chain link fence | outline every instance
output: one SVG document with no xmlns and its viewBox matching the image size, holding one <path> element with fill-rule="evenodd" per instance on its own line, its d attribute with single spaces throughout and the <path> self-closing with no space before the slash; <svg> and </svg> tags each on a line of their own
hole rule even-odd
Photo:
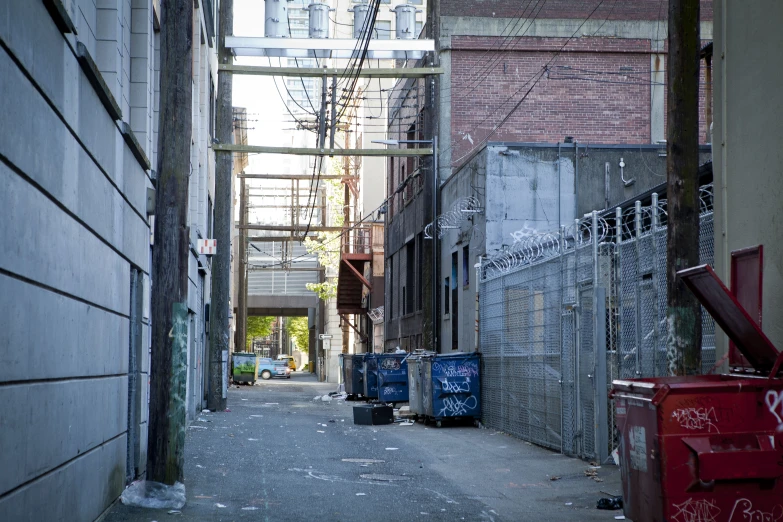
<svg viewBox="0 0 783 522">
<path fill-rule="evenodd" d="M 666 339 L 666 203 L 653 196 L 651 205 L 616 211 L 614 216 L 602 216 L 597 213 L 557 232 L 525 236 L 508 251 L 482 262 L 480 289 L 480 349 L 482 353 L 482 406 L 485 424 L 531 442 L 577 457 L 606 460 L 615 446 L 613 405 L 607 396 L 613 380 L 620 378 L 667 376 Z M 711 185 L 701 189 L 700 258 L 702 263 L 714 263 Z M 715 364 L 714 321 L 704 310 L 702 356 L 705 373 Z"/>
</svg>

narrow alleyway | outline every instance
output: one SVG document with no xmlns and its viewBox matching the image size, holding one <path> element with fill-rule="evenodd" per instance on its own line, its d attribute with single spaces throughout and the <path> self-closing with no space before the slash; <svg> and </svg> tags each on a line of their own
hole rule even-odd
<svg viewBox="0 0 783 522">
<path fill-rule="evenodd" d="M 334 400 L 327 402 L 313 398 L 333 390 L 334 386 L 316 382 L 310 374 L 295 373 L 290 380 L 264 381 L 253 387 L 232 388 L 229 392 L 229 412 L 201 414 L 187 431 L 185 472 L 188 502 L 180 514 L 170 514 L 165 510 L 145 510 L 116 504 L 104 521 L 111 522 L 183 520 L 204 521 L 235 520 L 291 521 L 308 520 L 347 521 L 451 520 L 534 521 L 610 521 L 623 512 L 596 510 L 596 500 L 609 494 L 620 494 L 619 471 L 613 466 L 597 469 L 599 481 L 585 475 L 590 463 L 566 457 L 528 444 L 495 431 L 468 427 L 446 427 L 439 429 L 419 423 L 413 425 L 361 426 L 353 424 L 352 403 Z"/>
</svg>

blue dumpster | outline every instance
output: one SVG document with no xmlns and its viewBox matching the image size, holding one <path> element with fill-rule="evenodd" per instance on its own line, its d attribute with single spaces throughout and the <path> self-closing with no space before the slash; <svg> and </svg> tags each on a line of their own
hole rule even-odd
<svg viewBox="0 0 783 522">
<path fill-rule="evenodd" d="M 363 381 L 364 388 L 363 392 L 365 399 L 378 399 L 378 355 L 369 353 L 364 355 L 364 383 Z"/>
<path fill-rule="evenodd" d="M 364 354 L 345 354 L 343 360 L 343 370 L 344 374 L 345 390 L 346 394 L 353 396 L 362 395 L 364 392 L 363 365 Z"/>
<path fill-rule="evenodd" d="M 436 425 L 440 427 L 442 420 L 448 418 L 472 418 L 475 422 L 481 419 L 480 382 L 479 374 L 480 362 L 480 353 L 457 353 L 445 355 L 437 355 L 422 358 L 422 399 L 424 415 L 428 418 L 436 421 Z"/>
<path fill-rule="evenodd" d="M 390 403 L 407 402 L 409 399 L 407 354 L 390 353 L 377 355 L 378 393 L 379 402 Z"/>
</svg>

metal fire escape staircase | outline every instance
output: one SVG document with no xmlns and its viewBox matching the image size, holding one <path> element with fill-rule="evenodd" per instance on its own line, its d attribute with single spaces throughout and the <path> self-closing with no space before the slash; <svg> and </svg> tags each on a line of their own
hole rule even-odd
<svg viewBox="0 0 783 522">
<path fill-rule="evenodd" d="M 337 289 L 337 310 L 340 315 L 355 314 L 363 314 L 367 312 L 367 304 L 364 298 L 365 294 L 364 287 L 368 291 L 372 290 L 372 285 L 365 275 L 365 269 L 372 260 L 372 240 L 370 227 L 360 227 L 351 229 L 346 229 L 341 240 L 341 249 Z"/>
</svg>

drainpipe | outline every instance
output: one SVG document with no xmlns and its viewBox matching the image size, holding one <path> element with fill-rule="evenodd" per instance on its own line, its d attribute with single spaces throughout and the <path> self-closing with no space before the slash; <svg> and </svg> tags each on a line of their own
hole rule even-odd
<svg viewBox="0 0 783 522">
<path fill-rule="evenodd" d="M 574 139 L 574 161 L 575 177 L 575 181 L 574 185 L 575 187 L 574 194 L 575 198 L 574 207 L 574 218 L 577 219 L 579 214 L 578 213 L 578 204 L 579 182 L 578 159 L 578 141 Z"/>
<path fill-rule="evenodd" d="M 480 285 L 479 287 L 481 271 L 482 256 L 479 256 L 477 262 L 475 266 L 476 270 L 476 275 L 475 282 L 476 288 L 475 311 L 475 330 L 474 351 L 477 352 L 479 351 L 479 303 Z"/>
<path fill-rule="evenodd" d="M 706 68 L 705 71 L 706 79 L 705 91 L 706 89 L 705 111 L 706 133 L 706 141 L 711 144 L 713 140 L 711 135 L 713 118 L 712 109 L 712 101 L 713 97 L 712 92 L 712 54 L 706 54 L 705 61 Z"/>
<path fill-rule="evenodd" d="M 432 206 L 433 225 L 432 230 L 433 234 L 432 241 L 433 241 L 432 280 L 432 350 L 438 352 L 437 334 L 438 304 L 438 293 L 439 289 L 437 244 L 438 244 L 436 221 L 438 214 L 437 200 L 438 186 L 438 144 L 437 137 L 435 134 L 432 141 L 433 153 L 433 159 L 432 163 L 433 167 Z"/>
<path fill-rule="evenodd" d="M 560 163 L 561 157 L 561 147 L 562 143 L 558 141 L 557 165 L 558 163 L 558 230 L 560 230 L 562 226 L 561 209 L 561 201 L 562 197 L 561 186 L 561 167 Z"/>
</svg>

